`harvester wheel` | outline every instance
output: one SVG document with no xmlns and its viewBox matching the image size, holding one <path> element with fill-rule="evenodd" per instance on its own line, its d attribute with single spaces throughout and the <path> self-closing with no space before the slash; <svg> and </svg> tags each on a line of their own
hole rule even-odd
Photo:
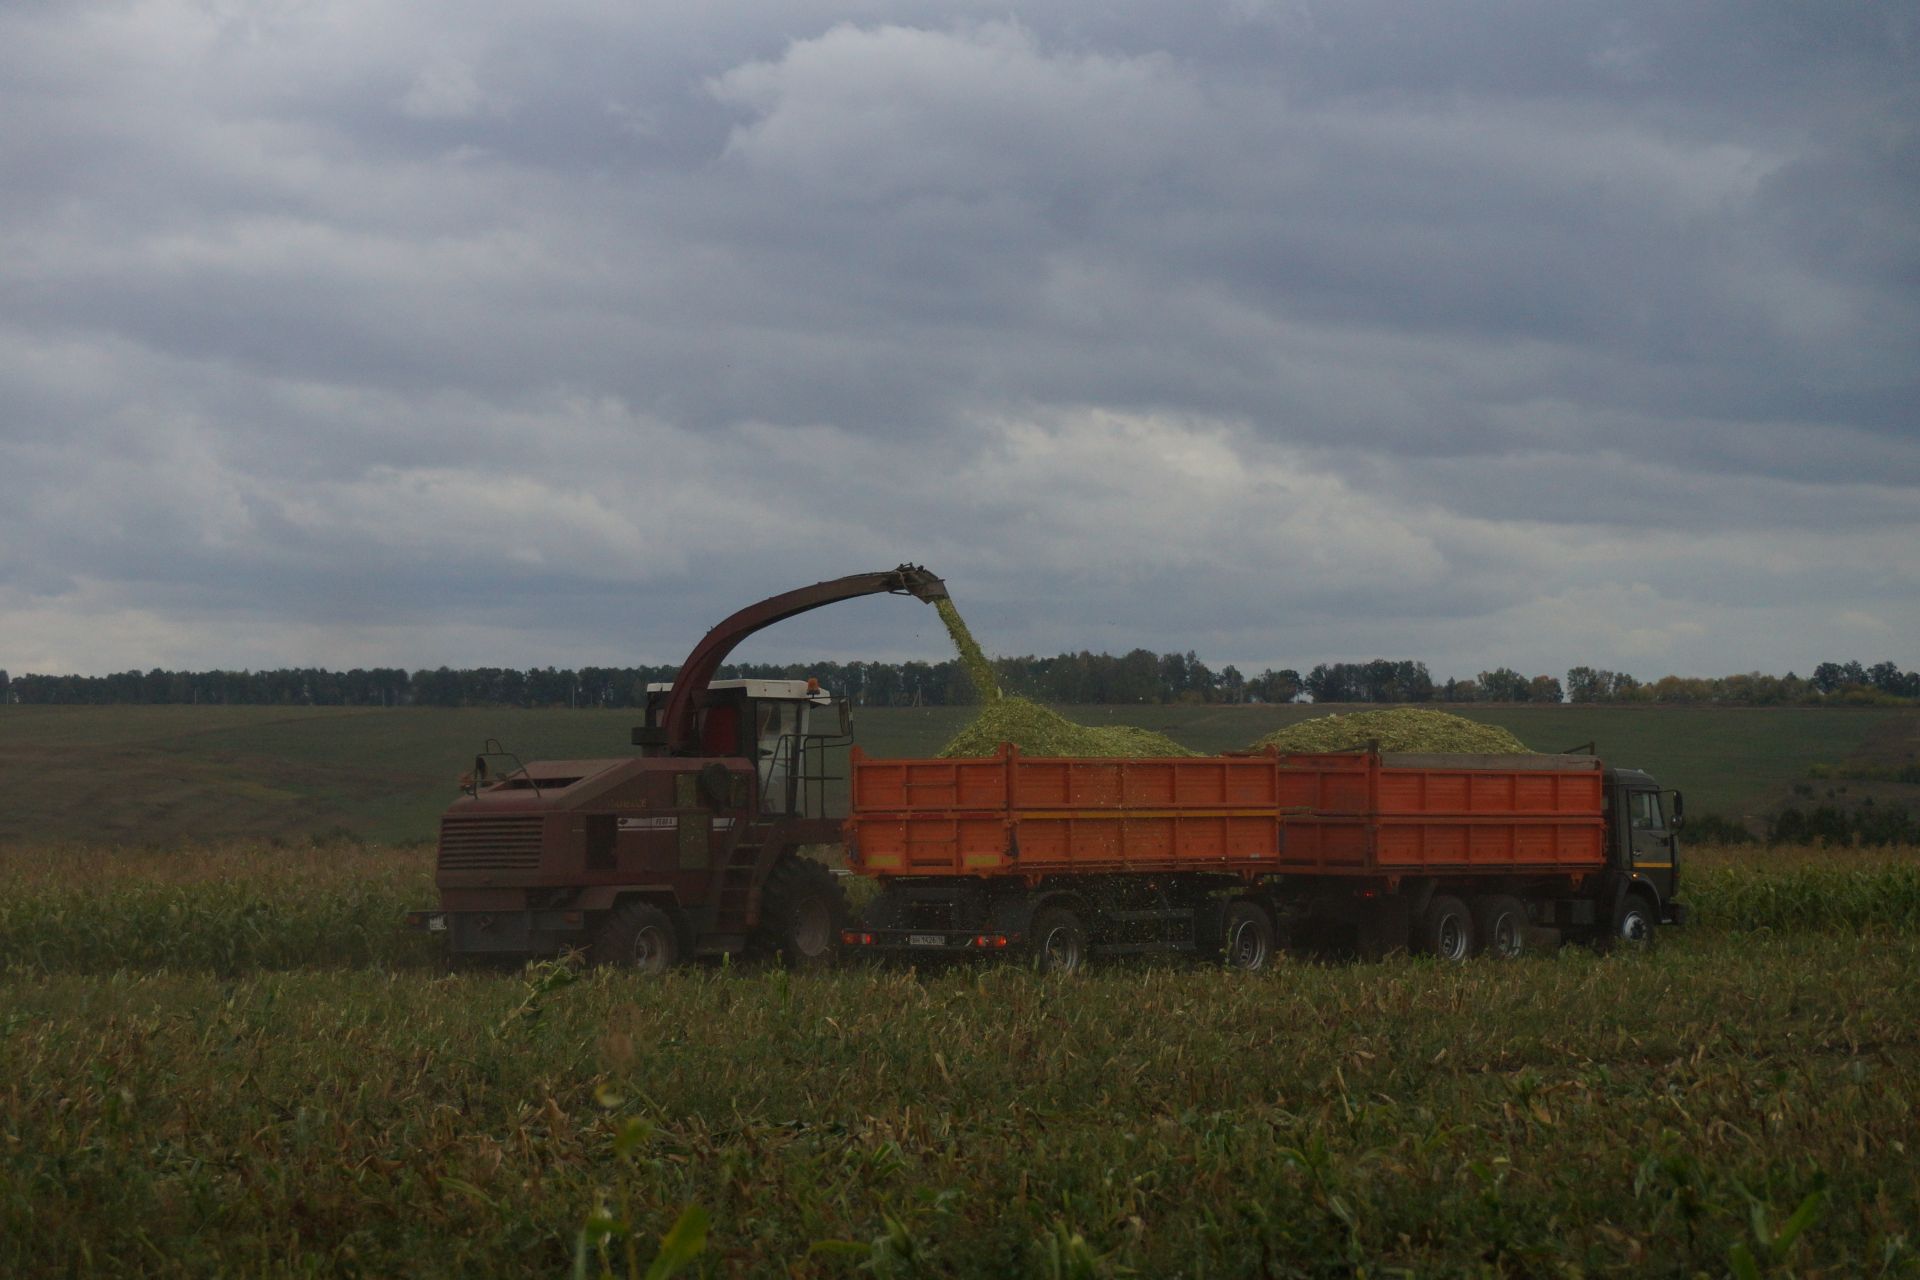
<svg viewBox="0 0 1920 1280">
<path fill-rule="evenodd" d="M 790 854 L 782 858 L 769 875 L 762 892 L 761 924 L 755 936 L 756 949 L 778 957 L 785 965 L 795 968 L 819 967 L 833 959 L 841 933 L 852 913 L 844 890 L 828 869 L 813 860 Z"/>
<path fill-rule="evenodd" d="M 1462 962 L 1474 953 L 1474 930 L 1472 917 L 1464 903 L 1456 896 L 1442 894 L 1432 897 L 1415 930 L 1416 950 L 1446 962 Z"/>
<path fill-rule="evenodd" d="M 1080 972 L 1086 966 L 1087 954 L 1086 931 L 1078 915 L 1066 906 L 1046 907 L 1035 914 L 1030 926 L 1033 965 L 1037 972 L 1070 974 Z"/>
<path fill-rule="evenodd" d="M 592 959 L 597 964 L 630 968 L 646 974 L 662 974 L 678 962 L 681 951 L 678 932 L 672 919 L 661 909 L 645 902 L 631 901 L 617 908 L 603 924 L 592 945 Z"/>
<path fill-rule="evenodd" d="M 1275 927 L 1271 916 L 1261 904 L 1248 900 L 1237 900 L 1228 905 L 1224 921 L 1224 942 L 1222 960 L 1226 967 L 1252 972 L 1263 971 L 1271 967 L 1275 942 Z"/>
<path fill-rule="evenodd" d="M 1476 898 L 1473 905 L 1478 947 L 1483 954 L 1495 959 L 1511 959 L 1522 954 L 1526 946 L 1526 933 L 1529 923 L 1524 906 L 1518 899 L 1507 895 L 1491 895 Z"/>
</svg>

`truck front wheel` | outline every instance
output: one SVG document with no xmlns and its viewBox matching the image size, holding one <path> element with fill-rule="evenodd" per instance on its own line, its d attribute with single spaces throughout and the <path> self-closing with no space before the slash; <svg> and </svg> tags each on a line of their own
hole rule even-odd
<svg viewBox="0 0 1920 1280">
<path fill-rule="evenodd" d="M 789 967 L 810 968 L 827 963 L 832 958 L 840 934 L 851 914 L 845 892 L 827 868 L 809 859 L 791 855 L 782 859 L 770 873 L 763 889 L 761 923 L 756 940 L 760 950 L 778 955 Z"/>
<path fill-rule="evenodd" d="M 1656 909 L 1647 895 L 1629 891 L 1623 898 L 1615 914 L 1613 925 L 1607 940 L 1609 946 L 1624 949 L 1648 950 L 1655 942 Z"/>
<path fill-rule="evenodd" d="M 634 901 L 623 904 L 610 915 L 595 937 L 592 946 L 592 959 L 597 964 L 624 967 L 646 974 L 660 974 L 674 966 L 680 958 L 679 936 L 673 920 L 661 909 L 645 902 Z"/>
</svg>

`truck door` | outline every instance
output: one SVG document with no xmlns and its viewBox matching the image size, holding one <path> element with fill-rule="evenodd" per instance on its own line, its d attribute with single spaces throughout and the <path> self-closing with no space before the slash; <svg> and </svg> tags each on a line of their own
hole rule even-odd
<svg viewBox="0 0 1920 1280">
<path fill-rule="evenodd" d="M 1660 791 L 1636 788 L 1627 793 L 1629 828 L 1631 871 L 1635 877 L 1651 884 L 1664 904 L 1673 892 L 1675 876 L 1675 854 L 1672 827 Z"/>
</svg>

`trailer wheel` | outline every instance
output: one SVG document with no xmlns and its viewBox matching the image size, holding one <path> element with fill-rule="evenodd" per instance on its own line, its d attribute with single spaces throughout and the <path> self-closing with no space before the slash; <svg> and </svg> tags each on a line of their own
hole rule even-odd
<svg viewBox="0 0 1920 1280">
<path fill-rule="evenodd" d="M 755 939 L 758 950 L 776 955 L 791 968 L 810 968 L 825 964 L 832 958 L 840 934 L 851 914 L 845 892 L 827 868 L 810 859 L 788 855 L 775 866 L 763 887 L 761 924 Z"/>
<path fill-rule="evenodd" d="M 678 962 L 681 951 L 678 932 L 672 919 L 661 909 L 645 902 L 631 901 L 616 909 L 601 927 L 592 944 L 591 959 L 597 964 L 628 968 L 650 975 L 663 973 Z"/>
<path fill-rule="evenodd" d="M 1032 960 L 1037 972 L 1070 974 L 1080 972 L 1086 966 L 1087 950 L 1086 931 L 1078 915 L 1068 907 L 1047 907 L 1036 913 L 1030 925 L 1029 935 L 1032 940 Z"/>
<path fill-rule="evenodd" d="M 1238 900 L 1228 905 L 1224 919 L 1222 960 L 1226 967 L 1252 972 L 1264 971 L 1271 966 L 1275 942 L 1275 926 L 1267 910 L 1259 903 L 1247 900 Z"/>
<path fill-rule="evenodd" d="M 1416 929 L 1416 950 L 1448 962 L 1460 962 L 1474 953 L 1474 930 L 1472 917 L 1464 903 L 1455 896 L 1440 894 L 1431 899 Z"/>
<path fill-rule="evenodd" d="M 1480 952 L 1496 959 L 1510 959 L 1521 955 L 1525 949 L 1528 918 L 1523 904 L 1517 898 L 1506 895 L 1493 895 L 1475 899 L 1474 919 Z"/>
</svg>

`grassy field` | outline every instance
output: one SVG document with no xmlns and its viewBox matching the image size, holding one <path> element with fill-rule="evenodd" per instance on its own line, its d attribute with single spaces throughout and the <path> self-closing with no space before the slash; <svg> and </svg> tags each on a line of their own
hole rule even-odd
<svg viewBox="0 0 1920 1280">
<path fill-rule="evenodd" d="M 14 848 L 0 868 L 0 1274 L 529 1275 L 627 1266 L 628 1241 L 642 1267 L 688 1205 L 710 1224 L 693 1269 L 716 1275 L 1466 1275 L 1920 1275 L 1920 984 L 1920 850 L 1703 852 L 1688 867 L 1699 925 L 1648 955 L 1595 956 L 1579 949 L 1507 963 L 1288 964 L 1254 977 L 1187 965 L 1111 966 L 1066 983 L 1003 967 L 942 972 L 690 970 L 661 981 L 550 966 L 511 974 L 449 974 L 431 943 L 393 930 L 397 913 L 430 898 L 429 850 L 238 843 L 191 849 Z"/>
<path fill-rule="evenodd" d="M 627 711 L 8 706 L 0 708 L 0 774 L 9 782 L 0 812 L 0 843 L 58 841 L 160 843 L 227 837 L 303 836 L 336 829 L 382 843 L 429 838 L 459 774 L 489 736 L 526 759 L 623 755 L 634 713 Z M 1664 783 L 1684 788 L 1695 813 L 1756 814 L 1786 795 L 1814 763 L 1906 762 L 1920 743 L 1920 710 L 1579 708 L 1473 708 L 1468 714 L 1508 728 L 1536 750 L 1557 750 L 1593 740 L 1604 758 L 1651 769 Z M 1240 748 L 1277 727 L 1317 713 L 1313 707 L 1138 706 L 1067 709 L 1075 720 L 1140 724 L 1204 752 Z M 886 755 L 932 755 L 972 714 L 965 708 L 862 710 L 855 721 L 857 738 L 868 752 Z"/>
</svg>

